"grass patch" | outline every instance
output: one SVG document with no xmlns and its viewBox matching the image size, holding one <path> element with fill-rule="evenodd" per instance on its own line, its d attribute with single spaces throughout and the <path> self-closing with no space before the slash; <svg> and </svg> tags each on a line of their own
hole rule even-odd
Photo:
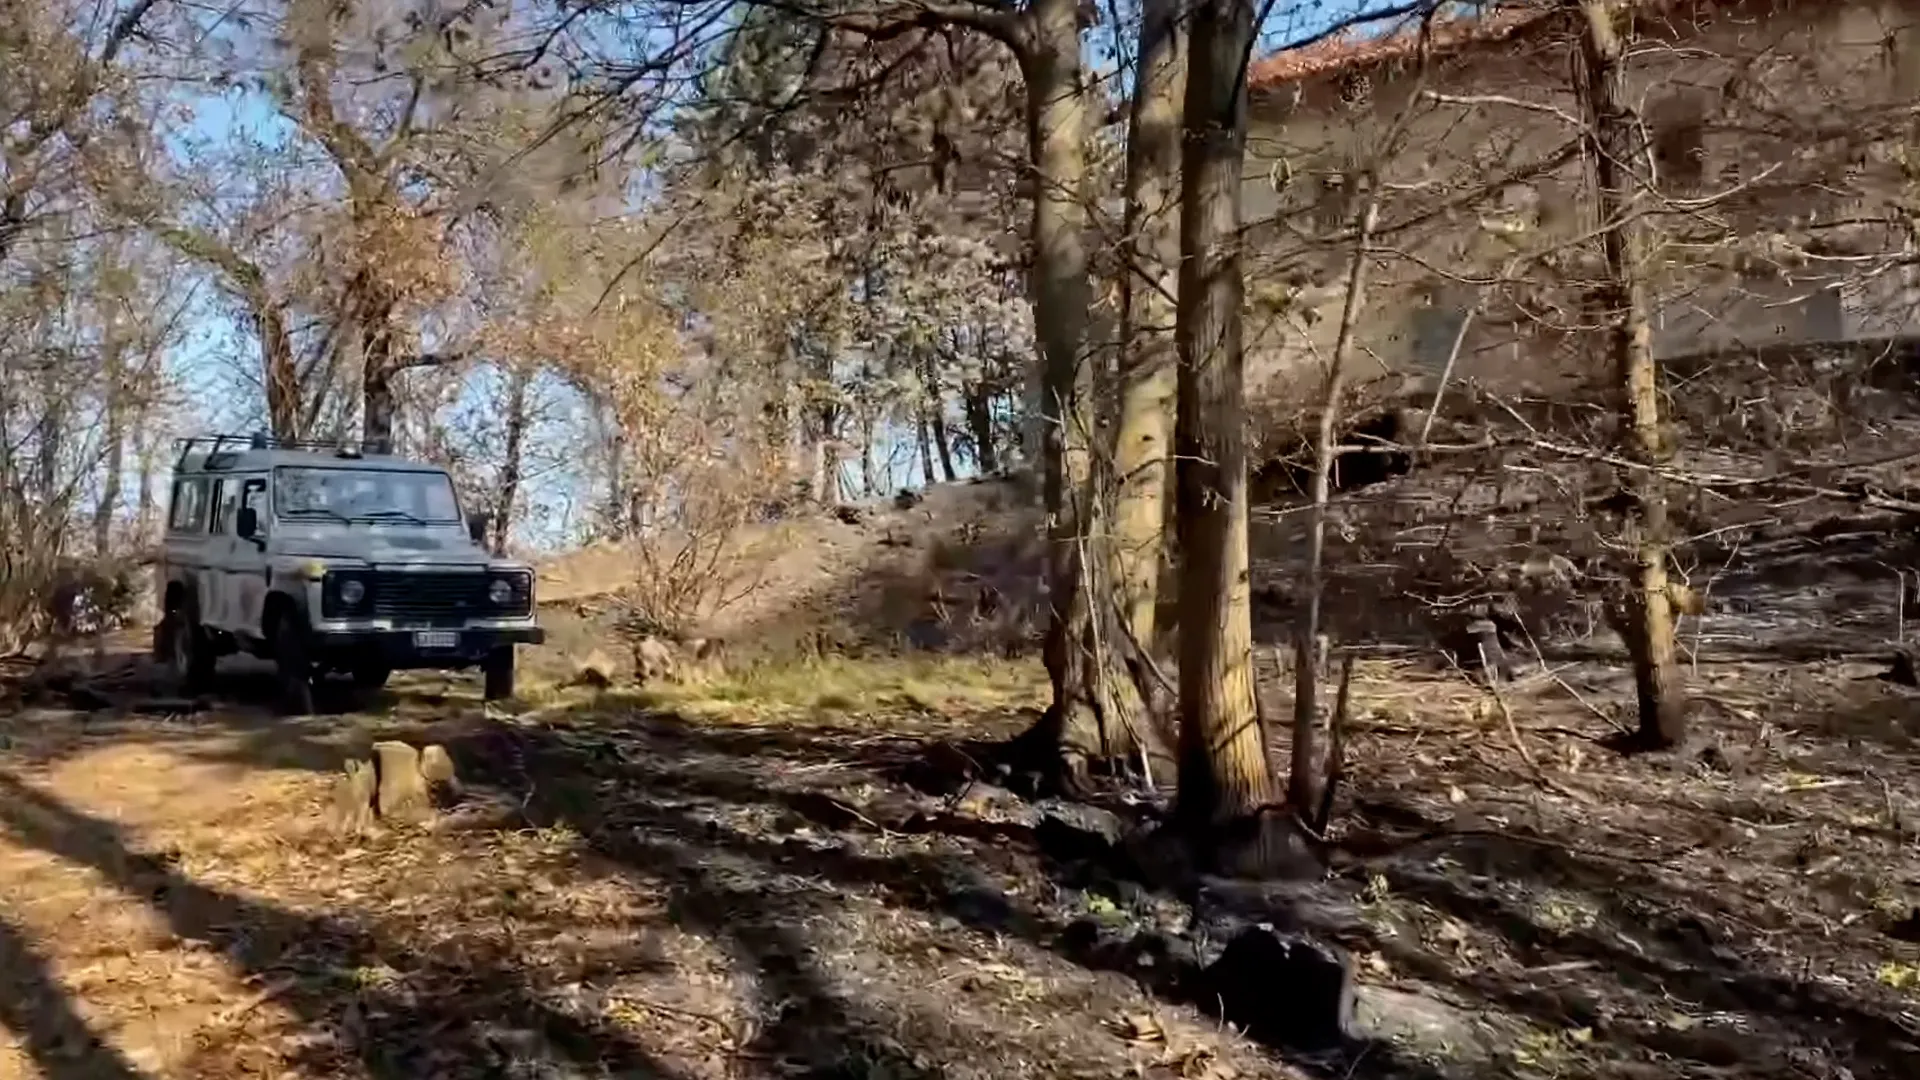
<svg viewBox="0 0 1920 1080">
<path fill-rule="evenodd" d="M 929 655 L 866 658 L 826 657 L 821 659 L 762 663 L 705 682 L 642 688 L 633 694 L 637 704 L 695 715 L 725 716 L 735 713 L 832 714 L 845 715 L 894 714 L 903 710 L 937 713 L 999 709 L 1008 710 L 1041 703 L 1046 683 L 1038 663 Z"/>
</svg>

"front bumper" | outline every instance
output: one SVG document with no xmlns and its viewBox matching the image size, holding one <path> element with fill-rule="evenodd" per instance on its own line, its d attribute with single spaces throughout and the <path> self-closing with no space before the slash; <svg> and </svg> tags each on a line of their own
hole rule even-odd
<svg viewBox="0 0 1920 1080">
<path fill-rule="evenodd" d="M 498 648 L 520 644 L 537 645 L 545 642 L 545 631 L 540 627 L 409 629 L 316 629 L 309 640 L 314 660 L 324 666 L 345 669 L 376 663 L 395 670 L 422 669 L 452 669 L 476 665 Z"/>
</svg>

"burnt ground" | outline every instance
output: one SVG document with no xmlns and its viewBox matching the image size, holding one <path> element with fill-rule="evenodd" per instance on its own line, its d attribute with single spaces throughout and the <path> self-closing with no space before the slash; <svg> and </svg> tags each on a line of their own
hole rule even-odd
<svg viewBox="0 0 1920 1080">
<path fill-rule="evenodd" d="M 1626 690 L 1609 667 L 1584 662 L 1526 675 L 1496 699 L 1454 677 L 1380 660 L 1359 665 L 1335 874 L 1307 906 L 1254 889 L 1175 899 L 1130 883 L 1105 856 L 1063 848 L 1059 821 L 1113 833 L 1150 807 L 1037 804 L 987 784 L 945 798 L 909 784 L 929 744 L 1006 735 L 1027 723 L 1041 683 L 1031 665 L 924 656 L 769 666 L 702 687 L 630 694 L 548 689 L 489 717 L 464 679 L 416 678 L 363 711 L 278 721 L 257 704 L 263 686 L 235 674 L 216 707 L 175 715 L 21 707 L 0 720 L 0 1075 L 50 1077 L 903 1077 L 1658 1076 L 1901 1077 L 1920 1068 L 1920 693 L 1873 678 L 1878 664 L 1726 661 L 1700 658 L 1700 739 L 1680 756 L 1622 758 L 1602 748 Z M 1352 950 L 1364 1042 L 1312 1056 L 1284 1051 L 1235 1032 L 1181 986 L 1176 956 L 1207 960 L 1237 925 L 1302 920 Z M 473 788 L 430 828 L 341 836 L 323 813 L 340 763 L 379 736 L 447 743 Z M 1140 939 L 1166 945 L 1153 963 L 1109 944 Z"/>
</svg>

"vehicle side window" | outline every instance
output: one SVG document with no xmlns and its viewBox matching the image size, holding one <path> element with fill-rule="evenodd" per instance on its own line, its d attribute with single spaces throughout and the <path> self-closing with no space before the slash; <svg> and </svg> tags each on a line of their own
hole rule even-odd
<svg viewBox="0 0 1920 1080">
<path fill-rule="evenodd" d="M 185 478 L 175 481 L 170 518 L 170 528 L 175 531 L 186 532 L 198 532 L 204 529 L 207 517 L 207 481 L 203 478 Z"/>
<path fill-rule="evenodd" d="M 239 499 L 239 482 L 231 478 L 224 478 L 215 483 L 212 501 L 213 511 L 210 532 L 217 535 L 226 535 L 232 532 Z"/>
<path fill-rule="evenodd" d="M 267 493 L 267 481 L 263 476 L 245 479 L 241 494 L 240 505 L 255 510 L 257 525 L 256 538 L 264 538 L 269 528 L 269 521 Z"/>
</svg>

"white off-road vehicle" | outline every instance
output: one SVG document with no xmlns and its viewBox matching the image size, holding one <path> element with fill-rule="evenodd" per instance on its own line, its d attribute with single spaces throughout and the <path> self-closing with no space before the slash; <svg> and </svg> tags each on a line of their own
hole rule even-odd
<svg viewBox="0 0 1920 1080">
<path fill-rule="evenodd" d="M 463 514 L 451 478 L 443 468 L 404 459 L 308 445 L 287 445 L 256 435 L 196 437 L 178 444 L 165 542 L 157 576 L 163 616 L 154 633 L 154 655 L 190 694 L 206 689 L 218 657 L 243 651 L 276 663 L 283 708 L 298 715 L 313 711 L 313 681 L 330 672 L 348 673 L 362 689 L 382 687 L 394 669 L 482 669 L 487 700 L 513 695 L 516 646 L 545 640 L 534 614 L 534 574 L 528 565 L 492 558 L 483 543 L 485 515 Z"/>
</svg>

